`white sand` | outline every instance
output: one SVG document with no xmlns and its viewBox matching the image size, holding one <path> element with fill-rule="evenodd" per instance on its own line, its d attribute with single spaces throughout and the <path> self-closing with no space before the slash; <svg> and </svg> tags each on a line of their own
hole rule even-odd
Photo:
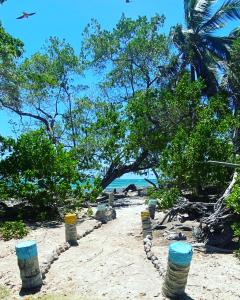
<svg viewBox="0 0 240 300">
<path fill-rule="evenodd" d="M 140 212 L 144 209 L 144 199 L 141 199 L 141 204 L 117 209 L 117 219 L 101 227 L 79 241 L 79 246 L 71 248 L 65 252 L 55 261 L 46 277 L 45 282 L 39 294 L 56 293 L 66 295 L 72 294 L 85 296 L 89 299 L 105 299 L 109 300 L 128 299 L 164 299 L 161 293 L 163 280 L 147 258 L 143 249 L 141 230 Z M 190 299 L 217 299 L 228 300 L 240 299 L 240 261 L 230 254 L 204 254 L 195 252 L 189 275 L 188 285 L 186 291 Z M 0 284 L 4 284 L 11 288 L 12 296 L 8 299 L 21 299 L 18 295 L 21 285 L 14 248 L 16 241 L 0 242 Z M 40 263 L 53 248 L 64 241 L 64 227 L 62 226 L 52 229 L 40 228 L 31 232 L 26 239 L 37 239 Z M 167 255 L 167 243 L 161 243 L 160 239 L 155 237 L 152 250 L 166 267 Z M 95 220 L 89 220 L 78 225 L 78 232 L 80 233 L 96 224 Z M 131 201 L 140 203 L 137 198 Z"/>
</svg>

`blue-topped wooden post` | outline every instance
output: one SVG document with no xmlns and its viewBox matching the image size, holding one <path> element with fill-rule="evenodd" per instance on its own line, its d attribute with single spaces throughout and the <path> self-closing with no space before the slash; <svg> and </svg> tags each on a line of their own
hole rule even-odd
<svg viewBox="0 0 240 300">
<path fill-rule="evenodd" d="M 157 202 L 158 201 L 154 199 L 150 199 L 148 203 L 148 209 L 150 214 L 150 218 L 153 219 L 155 218 L 155 214 Z"/>
<path fill-rule="evenodd" d="M 193 252 L 190 244 L 182 242 L 175 242 L 169 245 L 168 262 L 167 272 L 165 278 L 163 286 L 163 294 L 167 297 L 172 298 L 176 298 L 184 294 L 187 282 L 188 274 L 190 267 Z"/>
<path fill-rule="evenodd" d="M 39 266 L 37 248 L 36 242 L 34 241 L 24 241 L 22 242 L 17 244 L 16 247 L 16 253 L 18 260 L 18 265 L 20 270 L 20 274 L 22 281 L 22 288 L 25 289 L 33 289 L 38 288 L 42 286 L 42 278 Z"/>
</svg>

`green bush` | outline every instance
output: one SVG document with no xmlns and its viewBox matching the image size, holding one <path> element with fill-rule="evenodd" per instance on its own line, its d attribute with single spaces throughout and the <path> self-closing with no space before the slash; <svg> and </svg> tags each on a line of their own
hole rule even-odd
<svg viewBox="0 0 240 300">
<path fill-rule="evenodd" d="M 87 216 L 90 217 L 93 215 L 93 211 L 91 207 L 90 206 L 87 210 Z"/>
<path fill-rule="evenodd" d="M 237 181 L 232 190 L 231 193 L 226 200 L 226 203 L 228 207 L 232 209 L 235 213 L 240 214 L 240 179 L 238 176 Z M 238 239 L 240 243 L 240 223 L 234 223 L 232 226 L 233 231 L 234 233 L 234 237 L 238 238 Z M 238 258 L 240 258 L 240 249 L 235 252 L 235 253 Z"/>
<path fill-rule="evenodd" d="M 10 294 L 10 290 L 4 286 L 2 285 L 0 285 L 0 299 L 2 299 L 2 300 L 7 298 Z"/>
<path fill-rule="evenodd" d="M 180 192 L 178 188 L 171 188 L 167 189 L 157 189 L 159 190 L 153 189 L 149 189 L 148 194 L 149 198 L 153 198 L 158 200 L 158 207 L 161 209 L 167 209 L 173 207 L 180 195 Z"/>
<path fill-rule="evenodd" d="M 234 233 L 234 237 L 238 238 L 239 245 L 240 247 L 240 224 L 238 223 L 234 223 L 232 226 L 233 231 Z M 240 249 L 239 249 L 235 251 L 235 255 L 240 259 Z"/>
<path fill-rule="evenodd" d="M 86 175 L 81 172 L 78 167 L 78 163 L 72 151 L 67 151 L 59 142 L 56 146 L 52 139 L 42 130 L 35 131 L 31 131 L 19 137 L 17 141 L 2 140 L 2 158 L 0 161 L 0 193 L 2 197 L 6 199 L 11 198 L 28 201 L 39 213 L 38 219 L 43 220 L 47 220 L 48 216 L 45 212 L 57 210 L 61 207 L 65 207 L 68 209 L 74 209 L 80 207 L 86 196 L 92 200 L 96 200 L 96 196 L 99 192 L 99 185 L 94 182 L 87 180 Z M 9 146 L 4 148 L 4 143 Z M 9 148 L 12 150 L 7 152 Z"/>
<path fill-rule="evenodd" d="M 9 221 L 2 223 L 0 226 L 0 236 L 6 241 L 12 239 L 20 239 L 27 235 L 29 231 L 24 222 L 22 221 Z"/>
</svg>

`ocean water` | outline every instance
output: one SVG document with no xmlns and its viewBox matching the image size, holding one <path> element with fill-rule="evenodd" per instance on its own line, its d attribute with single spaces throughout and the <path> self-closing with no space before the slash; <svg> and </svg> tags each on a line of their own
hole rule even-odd
<svg viewBox="0 0 240 300">
<path fill-rule="evenodd" d="M 106 191 L 111 191 L 116 188 L 117 189 L 123 189 L 127 187 L 127 186 L 131 184 L 135 184 L 137 188 L 141 188 L 151 186 L 146 180 L 142 179 L 121 179 L 121 178 L 113 181 L 106 189 Z M 155 183 L 157 182 L 156 179 L 150 179 L 151 181 Z"/>
</svg>

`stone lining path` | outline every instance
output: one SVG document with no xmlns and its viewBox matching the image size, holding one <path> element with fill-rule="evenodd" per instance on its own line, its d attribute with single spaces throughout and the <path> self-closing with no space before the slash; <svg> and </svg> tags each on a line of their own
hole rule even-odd
<svg viewBox="0 0 240 300">
<path fill-rule="evenodd" d="M 79 246 L 73 247 L 61 254 L 51 267 L 46 276 L 45 283 L 40 291 L 35 297 L 46 294 L 65 295 L 69 298 L 61 298 L 57 296 L 53 299 L 99 300 L 142 299 L 150 300 L 164 299 L 161 293 L 163 279 L 147 258 L 144 249 L 141 231 L 141 222 L 140 213 L 145 207 L 143 198 L 130 198 L 130 202 L 134 205 L 117 209 L 117 219 L 106 224 L 79 240 Z M 195 252 L 190 270 L 187 288 L 188 299 L 201 300 L 213 299 L 226 300 L 235 300 L 240 299 L 240 267 L 239 260 L 230 254 L 206 254 Z M 17 241 L 0 242 L 0 283 L 11 289 L 12 294 L 8 300 L 19 299 L 34 299 L 31 297 L 25 298 L 18 296 L 21 284 L 14 247 Z M 60 225 L 53 228 L 39 228 L 31 232 L 26 239 L 36 239 L 39 251 L 39 260 L 41 265 L 46 256 L 50 252 L 58 245 L 64 241 L 64 225 Z M 166 268 L 167 258 L 167 242 L 158 232 L 154 232 L 152 250 L 158 258 L 164 270 Z M 78 231 L 80 235 L 94 227 L 98 223 L 94 220 L 88 220 L 78 224 Z M 156 217 L 160 216 L 158 212 Z"/>
<path fill-rule="evenodd" d="M 144 206 L 140 205 L 139 206 L 117 209 L 117 219 L 108 223 L 81 240 L 78 247 L 71 247 L 67 252 L 60 256 L 58 262 L 53 264 L 49 272 L 46 277 L 46 285 L 43 286 L 42 292 L 47 291 L 63 292 L 66 294 L 72 294 L 76 293 L 82 296 L 90 297 L 90 299 L 106 299 L 110 300 L 125 299 L 154 299 L 160 295 L 161 291 L 161 280 L 158 273 L 154 269 L 147 259 L 143 249 L 142 235 L 140 234 L 141 228 L 141 224 L 140 213 Z"/>
</svg>

